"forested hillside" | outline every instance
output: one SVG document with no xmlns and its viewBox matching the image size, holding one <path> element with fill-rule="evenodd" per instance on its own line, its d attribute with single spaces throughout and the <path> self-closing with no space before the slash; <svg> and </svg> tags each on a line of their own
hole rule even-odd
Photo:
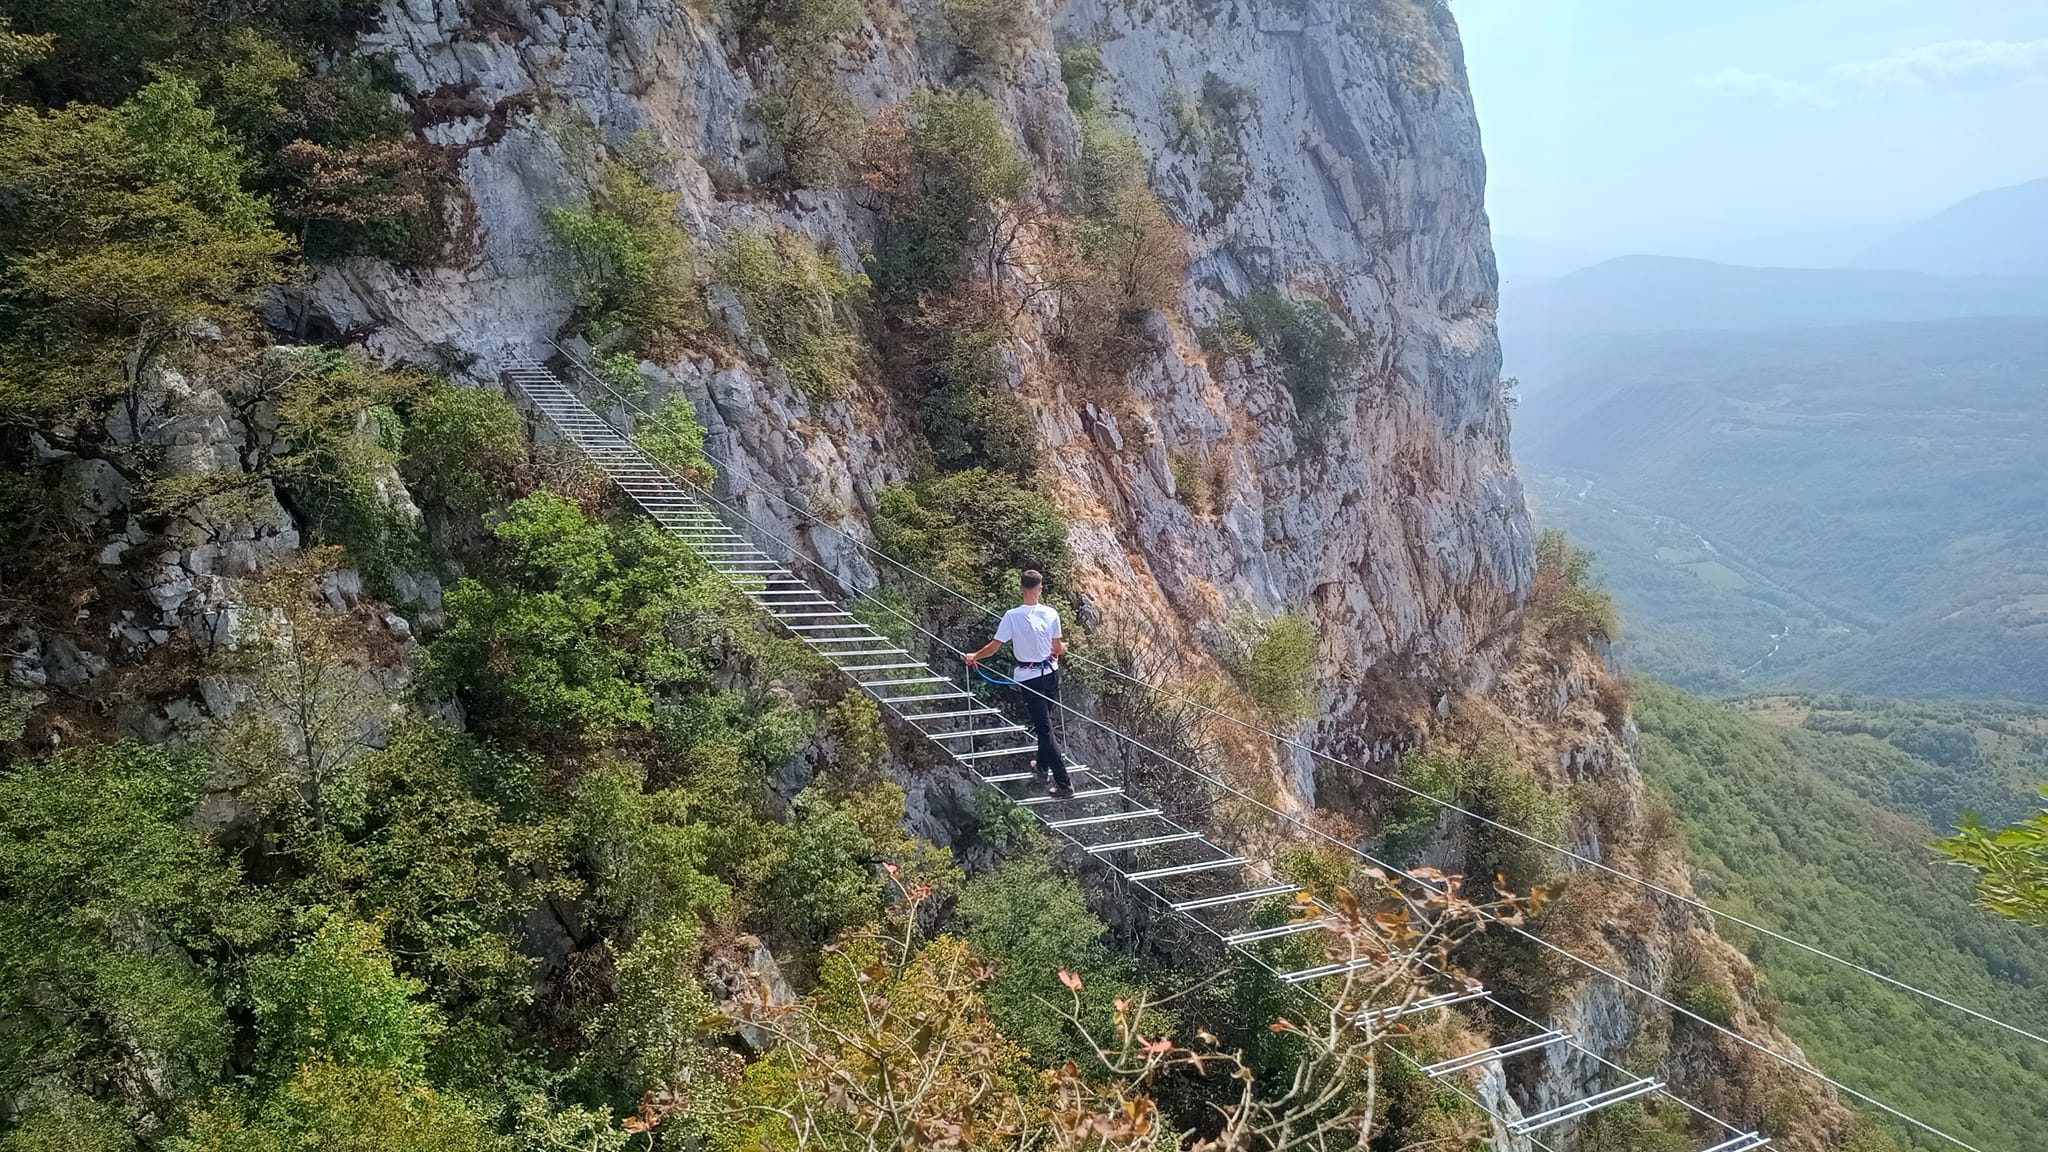
<svg viewBox="0 0 2048 1152">
<path fill-rule="evenodd" d="M 2039 711 L 1810 698 L 1717 705 L 1658 685 L 1642 685 L 1635 696 L 1647 777 L 1681 823 L 1702 876 L 1699 888 L 1714 906 L 2033 1030 L 2048 1028 L 2048 933 L 1997 919 L 1975 905 L 1971 874 L 1935 861 L 1930 842 L 1958 806 L 1985 805 L 2008 811 L 2022 803 L 2019 779 L 2047 772 Z M 2048 1126 L 2048 1084 L 2040 1046 L 1890 988 L 1787 945 L 1728 929 L 1756 963 L 1766 993 L 1781 1007 L 1783 1024 L 1816 1061 L 1846 1082 L 1982 1148 L 2028 1149 Z M 1948 1146 L 1923 1134 L 1915 1146 Z"/>
<path fill-rule="evenodd" d="M 1788 333 L 1690 332 L 1602 338 L 1581 345 L 1568 371 L 1524 406 L 1517 429 L 1540 519 L 1568 529 L 1600 554 L 1605 576 L 1631 624 L 1620 657 L 1635 668 L 1700 690 L 1730 692 L 1783 684 L 1883 694 L 2042 700 L 2048 691 L 2048 500 L 2048 471 L 2036 446 L 2047 434 L 2048 322 L 1986 319 L 1814 329 Z"/>
</svg>

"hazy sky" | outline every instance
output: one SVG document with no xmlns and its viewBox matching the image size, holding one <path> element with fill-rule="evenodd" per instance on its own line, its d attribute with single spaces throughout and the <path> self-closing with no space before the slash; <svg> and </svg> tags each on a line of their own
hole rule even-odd
<svg viewBox="0 0 2048 1152">
<path fill-rule="evenodd" d="M 1497 234 L 1617 253 L 1633 251 L 1704 254 L 1733 241 L 1915 218 L 1975 192 L 2048 176 L 2048 0 L 1452 0 L 1463 35 L 1489 166 L 1488 201 Z"/>
</svg>

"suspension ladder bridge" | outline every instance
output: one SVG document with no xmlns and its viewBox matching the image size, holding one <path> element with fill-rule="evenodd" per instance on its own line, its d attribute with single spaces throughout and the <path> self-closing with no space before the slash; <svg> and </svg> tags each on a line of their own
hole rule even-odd
<svg viewBox="0 0 2048 1152">
<path fill-rule="evenodd" d="M 548 365 L 525 354 L 509 353 L 502 377 L 529 410 L 609 477 L 640 509 L 733 584 L 789 634 L 801 641 L 943 757 L 1030 813 L 1048 831 L 1100 863 L 1156 904 L 1288 985 L 1310 993 L 1322 981 L 1373 965 L 1368 957 L 1351 957 L 1295 968 L 1275 953 L 1275 942 L 1329 929 L 1325 917 L 1262 927 L 1254 915 L 1276 899 L 1295 897 L 1299 886 L 1279 880 L 1270 863 L 1235 851 L 1094 767 L 1070 763 L 1071 797 L 1047 795 L 1029 764 L 1037 749 L 1026 728 L 974 694 L 965 672 L 956 680 L 862 620 L 820 587 L 835 580 L 806 580 L 726 519 L 740 519 L 709 494 L 670 473 L 596 412 Z M 1372 1020 L 1379 1027 L 1406 1016 L 1484 1002 L 1529 1025 L 1532 1031 L 1479 1050 L 1428 1062 L 1400 1053 L 1426 1075 L 1465 1096 L 1494 1119 L 1497 1148 L 1549 1148 L 1538 1135 L 1627 1101 L 1659 1093 L 1718 1125 L 1730 1137 L 1700 1152 L 1751 1152 L 1770 1143 L 1768 1136 L 1727 1123 L 1680 1099 L 1659 1078 L 1636 1077 L 1534 1114 L 1503 1116 L 1474 1098 L 1452 1077 L 1568 1044 L 1612 1069 L 1621 1067 L 1578 1045 L 1567 1031 L 1546 1026 L 1500 1002 L 1483 986 L 1461 985 L 1385 1009 Z"/>
</svg>

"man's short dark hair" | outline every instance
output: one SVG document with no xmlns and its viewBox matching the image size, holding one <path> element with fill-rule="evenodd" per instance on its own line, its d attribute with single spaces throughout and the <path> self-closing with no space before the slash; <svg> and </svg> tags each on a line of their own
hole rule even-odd
<svg viewBox="0 0 2048 1152">
<path fill-rule="evenodd" d="M 1040 571 L 1033 569 L 1026 569 L 1021 574 L 1020 585 L 1024 590 L 1039 588 L 1043 585 L 1044 579 L 1043 575 Z"/>
</svg>

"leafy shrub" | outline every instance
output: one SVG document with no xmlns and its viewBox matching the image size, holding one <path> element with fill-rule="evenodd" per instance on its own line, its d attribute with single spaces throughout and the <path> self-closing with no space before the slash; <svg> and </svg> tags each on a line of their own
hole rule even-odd
<svg viewBox="0 0 2048 1152">
<path fill-rule="evenodd" d="M 1199 453 L 1172 449 L 1168 451 L 1168 468 L 1174 482 L 1176 498 L 1185 506 L 1198 515 L 1206 515 L 1212 511 L 1210 474 L 1206 463 Z"/>
<path fill-rule="evenodd" d="M 1005 58 L 1029 38 L 1034 26 L 1034 9 L 1029 5 L 997 0 L 940 0 L 940 14 L 947 39 L 971 60 L 981 63 L 995 63 Z"/>
<path fill-rule="evenodd" d="M 1086 226 L 1080 231 L 1083 255 L 1099 275 L 1101 300 L 1121 315 L 1135 310 L 1170 307 L 1186 271 L 1186 240 L 1149 184 L 1148 164 L 1137 138 L 1098 117 L 1088 117 L 1082 123 L 1083 152 L 1078 175 Z"/>
<path fill-rule="evenodd" d="M 562 273 L 595 345 L 630 348 L 651 359 L 664 361 L 682 352 L 686 337 L 698 328 L 698 295 L 691 268 L 692 241 L 676 221 L 677 197 L 657 188 L 629 164 L 611 160 L 603 169 L 600 187 L 589 210 L 552 206 L 543 214 L 547 230 L 562 256 Z"/>
<path fill-rule="evenodd" d="M 639 765 L 625 760 L 605 759 L 595 762 L 577 784 L 569 814 L 569 844 L 589 884 L 588 898 L 596 911 L 628 937 L 673 920 L 693 922 L 704 912 L 725 906 L 732 896 L 729 888 L 714 872 L 704 838 L 691 827 L 690 813 L 676 802 L 681 797 L 646 789 L 646 771 Z"/>
<path fill-rule="evenodd" d="M 1077 116 L 1086 117 L 1098 110 L 1098 99 L 1094 87 L 1103 70 L 1103 61 L 1099 46 L 1085 45 L 1062 50 L 1059 56 L 1062 80 L 1067 93 L 1068 106 Z"/>
<path fill-rule="evenodd" d="M 829 49 L 832 42 L 857 26 L 866 14 L 865 5 L 858 0 L 733 0 L 732 8 L 743 37 L 757 39 L 774 47 L 794 66 L 803 64 Z"/>
<path fill-rule="evenodd" d="M 296 354 L 295 381 L 276 398 L 280 430 L 295 450 L 275 463 L 285 495 L 315 539 L 341 545 L 377 591 L 387 589 L 393 571 L 418 567 L 421 561 L 419 526 L 414 508 L 395 483 L 405 432 L 393 406 L 421 382 L 416 378 L 392 376 L 336 351 L 306 350 Z"/>
<path fill-rule="evenodd" d="M 424 1069 L 427 1039 L 439 1024 L 430 1008 L 416 1001 L 424 985 L 399 975 L 375 925 L 328 914 L 288 954 L 263 957 L 250 967 L 250 999 L 260 1030 L 274 1057 L 290 1068 L 317 1058 L 364 1067 L 418 1072 Z"/>
<path fill-rule="evenodd" d="M 1550 529 L 1539 534 L 1536 549 L 1536 572 L 1529 596 L 1529 615 L 1544 638 L 1553 641 L 1604 643 L 1612 640 L 1618 632 L 1618 618 L 1612 599 L 1592 577 L 1593 553 L 1571 545 L 1563 530 Z"/>
<path fill-rule="evenodd" d="M 1109 1035 L 1117 999 L 1138 1003 L 1145 990 L 1135 971 L 1106 945 L 1107 928 L 1088 907 L 1076 882 L 1053 871 L 1048 853 L 1040 852 L 1011 859 L 963 888 L 956 911 L 961 930 L 974 953 L 997 966 L 996 977 L 982 992 L 990 1014 L 1003 1034 L 1023 1045 L 1035 1062 L 1049 1067 L 1090 1055 L 1066 1021 L 1045 1010 L 1046 1002 L 1061 1003 L 1068 997 L 1058 974 L 1063 970 L 1082 977 L 1082 1020 L 1100 1035 Z M 1168 1031 L 1170 1020 L 1153 1019 L 1153 1027 Z"/>
<path fill-rule="evenodd" d="M 1315 715 L 1314 670 L 1317 642 L 1313 624 L 1303 615 L 1288 612 L 1268 618 L 1247 607 L 1233 613 L 1226 625 L 1227 642 L 1226 662 L 1255 704 L 1276 719 L 1301 720 Z"/>
<path fill-rule="evenodd" d="M 963 92 L 925 90 L 912 97 L 903 143 L 902 172 L 893 175 L 894 202 L 876 263 L 876 282 L 884 300 L 896 305 L 910 304 L 923 294 L 948 286 L 961 274 L 968 252 L 985 236 L 991 204 L 1023 194 L 1030 169 L 1008 137 L 994 103 L 985 96 Z"/>
<path fill-rule="evenodd" d="M 1380 824 L 1379 842 L 1380 854 L 1391 863 L 1405 868 L 1414 864 L 1420 852 L 1437 837 L 1445 812 L 1444 806 L 1408 792 L 1395 791 L 1390 798 Z M 1402 757 L 1400 779 L 1411 788 L 1448 803 L 1456 799 L 1462 782 L 1462 763 L 1460 757 L 1446 746 L 1437 745 L 1411 750 Z"/>
<path fill-rule="evenodd" d="M 402 470 L 409 490 L 458 514 L 477 518 L 502 507 L 511 501 L 528 463 L 524 419 L 507 395 L 494 388 L 458 386 L 443 377 L 431 377 L 405 399 L 401 407 L 404 425 Z"/>
<path fill-rule="evenodd" d="M 315 1059 L 291 1072 L 288 1080 L 257 1101 L 222 1091 L 207 1108 L 194 1114 L 187 1130 L 168 1144 L 169 1152 L 268 1152 L 311 1147 L 390 1149 L 399 1152 L 493 1152 L 502 1145 L 478 1111 L 459 1095 L 435 1091 L 415 1078 L 391 1069 Z"/>
<path fill-rule="evenodd" d="M 1249 90 L 1226 80 L 1214 71 L 1205 74 L 1199 107 L 1204 155 L 1199 180 L 1200 188 L 1217 214 L 1226 215 L 1241 203 L 1248 184 L 1242 134 L 1251 114 Z"/>
<path fill-rule="evenodd" d="M 1001 351 L 1002 330 L 991 327 L 958 327 L 943 334 L 947 349 L 932 368 L 932 379 L 918 398 L 922 430 L 937 462 L 946 468 L 977 464 L 1023 477 L 1036 468 L 1040 451 L 1037 427 L 1023 401 L 999 388 L 1005 377 Z"/>
<path fill-rule="evenodd" d="M 1512 746 L 1503 740 L 1486 743 L 1465 753 L 1458 772 L 1460 805 L 1477 814 L 1555 844 L 1562 838 L 1566 812 L 1564 796 L 1551 790 L 1534 772 L 1517 761 Z M 1465 865 L 1470 875 L 1481 877 L 1505 876 L 1509 887 L 1520 892 L 1545 880 L 1556 864 L 1550 851 L 1513 834 L 1483 824 L 1469 823 L 1464 831 L 1466 852 Z"/>
<path fill-rule="evenodd" d="M 633 437 L 635 444 L 661 465 L 675 474 L 703 487 L 708 487 L 716 480 L 716 469 L 705 449 L 706 430 L 698 423 L 695 408 L 686 396 L 671 395 L 637 426 Z"/>
<path fill-rule="evenodd" d="M 197 325 L 211 323 L 235 330 L 253 327 L 257 291 L 282 275 L 290 242 L 272 226 L 267 203 L 243 189 L 247 166 L 235 142 L 184 79 L 167 78 L 150 84 L 117 109 L 76 105 L 48 114 L 15 104 L 0 113 L 0 285 L 9 306 L 0 321 L 0 417 L 28 422 L 102 413 Z"/>
<path fill-rule="evenodd" d="M 830 256 L 796 233 L 781 229 L 770 235 L 742 231 L 731 237 L 714 262 L 717 276 L 731 286 L 744 305 L 751 330 L 762 338 L 795 385 L 816 404 L 839 394 L 851 380 L 858 365 L 860 345 L 852 330 L 851 311 L 865 300 L 869 282 L 863 274 L 845 272 Z"/>
<path fill-rule="evenodd" d="M 1006 596 L 1014 587 L 1016 571 L 1029 567 L 1041 569 L 1054 589 L 1064 589 L 1072 566 L 1065 522 L 1046 497 L 1003 474 L 978 468 L 889 486 L 878 495 L 875 527 L 878 544 L 888 555 L 920 569 L 978 601 L 986 602 Z M 920 585 L 906 585 L 904 591 L 915 603 L 957 610 L 957 605 Z"/>
<path fill-rule="evenodd" d="M 1722 982 L 1697 976 L 1688 976 L 1673 980 L 1668 991 L 1669 998 L 1676 1004 L 1716 1024 L 1729 1027 L 1733 1022 L 1739 1005 L 1735 992 Z"/>
<path fill-rule="evenodd" d="M 785 65 L 785 76 L 774 90 L 755 99 L 749 107 L 781 153 L 784 169 L 792 183 L 802 187 L 832 184 L 844 174 L 856 150 L 863 125 L 862 115 L 835 75 L 832 67 L 837 41 L 865 17 L 865 6 L 857 0 L 741 0 L 735 7 L 743 37 L 760 39 L 774 47 Z"/>
<path fill-rule="evenodd" d="M 1272 359 L 1295 402 L 1297 417 L 1304 427 L 1315 428 L 1358 364 L 1360 352 L 1357 342 L 1321 300 L 1297 301 L 1268 288 L 1249 293 L 1236 307 L 1237 321 L 1246 335 Z"/>
<path fill-rule="evenodd" d="M 20 763 L 0 779 L 0 957 L 0 1072 L 9 1083 L 63 1089 L 76 1069 L 116 1067 L 136 1049 L 161 1054 L 157 1072 L 164 1090 L 180 1093 L 211 1082 L 228 1056 L 231 1040 L 226 1004 L 210 980 L 209 964 L 260 943 L 275 930 L 276 906 L 250 887 L 225 847 L 186 821 L 201 795 L 207 767 L 203 758 L 175 748 L 124 743 L 72 750 Z M 157 947 L 134 948 L 127 933 L 145 924 Z"/>
<path fill-rule="evenodd" d="M 591 520 L 575 505 L 553 493 L 538 493 L 516 502 L 493 530 L 499 547 L 485 578 L 467 577 L 446 595 L 452 625 L 428 648 L 429 679 L 460 694 L 474 718 L 508 735 L 543 744 L 571 743 L 653 723 L 654 692 L 705 683 L 704 638 L 716 635 L 725 651 L 775 659 L 756 622 L 728 586 L 716 580 L 687 547 L 643 520 L 617 526 Z"/>
<path fill-rule="evenodd" d="M 856 154 L 866 121 L 857 105 L 834 76 L 803 69 L 790 76 L 777 90 L 756 98 L 749 109 L 762 124 L 769 140 L 780 150 L 784 171 L 793 185 L 800 187 L 821 187 L 835 184 L 845 176 Z"/>
</svg>

